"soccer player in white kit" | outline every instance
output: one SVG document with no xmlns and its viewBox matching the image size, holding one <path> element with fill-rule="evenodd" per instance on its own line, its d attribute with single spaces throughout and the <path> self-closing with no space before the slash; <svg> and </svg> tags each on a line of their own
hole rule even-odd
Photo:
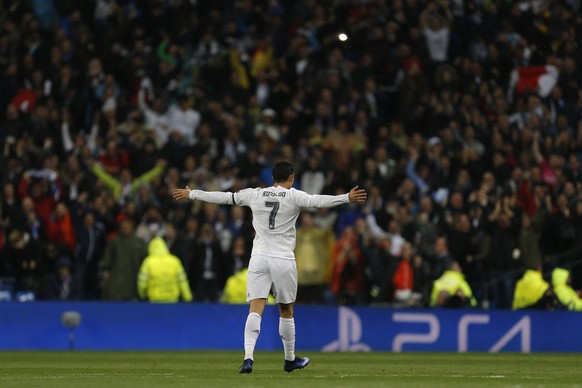
<svg viewBox="0 0 582 388">
<path fill-rule="evenodd" d="M 274 185 L 267 188 L 251 188 L 234 192 L 207 192 L 200 190 L 176 189 L 173 194 L 174 200 L 190 199 L 225 205 L 248 206 L 252 212 L 255 235 L 248 272 L 247 297 L 250 307 L 244 330 L 245 357 L 239 373 L 251 373 L 254 360 L 253 353 L 260 331 L 261 319 L 270 291 L 274 294 L 280 312 L 279 331 L 283 343 L 285 355 L 284 370 L 288 372 L 303 368 L 309 364 L 309 357 L 295 357 L 295 325 L 293 315 L 293 308 L 297 292 L 297 272 L 294 251 L 296 240 L 296 232 L 295 225 L 302 208 L 313 208 L 332 207 L 349 203 L 363 203 L 367 197 L 365 190 L 355 187 L 345 194 L 332 196 L 328 195 L 311 195 L 292 187 L 294 180 L 294 170 L 292 164 L 285 162 L 275 163 L 272 174 Z"/>
</svg>

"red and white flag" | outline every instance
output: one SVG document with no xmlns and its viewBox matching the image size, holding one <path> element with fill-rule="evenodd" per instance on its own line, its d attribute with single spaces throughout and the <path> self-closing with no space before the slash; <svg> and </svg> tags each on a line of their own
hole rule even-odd
<svg viewBox="0 0 582 388">
<path fill-rule="evenodd" d="M 542 97 L 547 97 L 555 86 L 557 82 L 559 74 L 557 67 L 550 65 L 544 66 L 534 66 L 518 68 L 512 72 L 510 80 L 508 96 L 512 102 L 514 90 L 519 95 L 528 91 L 536 93 Z"/>
</svg>

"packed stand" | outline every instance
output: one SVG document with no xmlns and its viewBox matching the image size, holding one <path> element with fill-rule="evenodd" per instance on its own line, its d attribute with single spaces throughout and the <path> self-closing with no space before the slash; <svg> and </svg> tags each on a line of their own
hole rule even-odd
<svg viewBox="0 0 582 388">
<path fill-rule="evenodd" d="M 37 299 L 138 300 L 138 272 L 153 240 L 154 251 L 179 257 L 195 301 L 220 301 L 226 283 L 244 287 L 236 276 L 247 267 L 253 232 L 248 209 L 170 200 L 176 187 L 229 191 L 271 184 L 270 165 L 281 159 L 295 164 L 297 187 L 313 194 L 336 194 L 359 184 L 369 192 L 367 205 L 304 213 L 299 221 L 296 252 L 299 277 L 299 300 L 306 303 L 385 304 L 404 306 L 477 306 L 511 309 L 515 283 L 525 269 L 548 271 L 556 266 L 573 267 L 574 285 L 581 285 L 576 269 L 582 233 L 582 63 L 578 60 L 582 31 L 579 3 L 570 1 L 501 2 L 345 0 L 239 0 L 231 2 L 173 0 L 0 1 L 0 94 L 2 162 L 0 289 L 31 293 Z M 460 287 L 453 300 L 443 299 L 451 280 Z M 156 237 L 162 237 L 170 252 L 166 253 Z M 139 295 L 146 295 L 142 274 Z M 180 284 L 184 296 L 189 301 L 189 291 Z"/>
</svg>

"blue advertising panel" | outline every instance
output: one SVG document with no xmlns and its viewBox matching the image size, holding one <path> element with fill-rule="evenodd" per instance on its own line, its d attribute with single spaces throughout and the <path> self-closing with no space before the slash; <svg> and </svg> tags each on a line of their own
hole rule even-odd
<svg viewBox="0 0 582 388">
<path fill-rule="evenodd" d="M 307 309 L 298 309 L 302 318 L 297 318 L 298 331 L 297 340 L 299 348 L 314 348 L 329 351 L 366 351 L 371 350 L 394 351 L 452 351 L 465 352 L 469 351 L 490 352 L 508 351 L 515 352 L 582 352 L 582 313 L 562 312 L 545 312 L 529 311 L 525 312 L 466 310 L 404 310 L 340 307 L 331 311 L 332 317 L 321 318 L 321 314 L 313 314 Z M 336 322 L 337 326 L 322 328 L 322 323 L 330 320 Z M 318 336 L 302 335 L 313 331 L 320 332 Z M 329 341 L 331 335 L 333 340 Z"/>
<path fill-rule="evenodd" d="M 296 306 L 297 349 L 304 350 L 343 351 L 386 351 L 405 352 L 409 351 L 500 352 L 582 352 L 582 313 L 565 312 L 454 310 L 432 310 L 306 306 Z M 74 348 L 80 350 L 216 349 L 241 350 L 243 345 L 243 333 L 248 307 L 243 305 L 188 304 L 108 303 L 91 302 L 69 303 L 48 302 L 20 303 L 0 303 L 0 349 L 69 349 L 69 329 L 61 325 L 61 315 L 67 311 L 78 311 L 81 316 L 81 323 L 74 331 Z M 260 350 L 277 350 L 282 348 L 278 332 L 278 312 L 275 306 L 268 306 L 262 320 L 260 337 L 256 348 Z"/>
</svg>

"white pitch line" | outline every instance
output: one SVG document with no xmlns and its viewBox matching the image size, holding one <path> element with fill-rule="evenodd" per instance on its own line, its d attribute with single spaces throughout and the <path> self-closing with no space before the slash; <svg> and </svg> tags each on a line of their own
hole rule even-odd
<svg viewBox="0 0 582 388">
<path fill-rule="evenodd" d="M 97 377 L 95 376 L 104 377 L 121 377 L 119 376 L 127 377 L 131 376 L 136 377 L 148 377 L 152 376 L 173 377 L 178 377 L 172 373 L 155 373 L 135 374 L 131 375 L 125 374 L 92 373 L 69 373 L 71 374 L 66 374 L 39 376 L 22 376 L 22 378 L 31 379 L 41 380 L 48 379 L 64 379 L 74 377 Z M 3 377 L 11 380 L 15 379 L 14 376 L 8 375 L 3 375 L 5 376 L 0 376 L 0 380 L 3 380 Z"/>
<path fill-rule="evenodd" d="M 445 378 L 462 379 L 466 378 L 471 379 L 508 379 L 533 380 L 539 380 L 548 378 L 548 376 L 518 376 L 496 375 L 467 375 L 457 374 L 443 375 L 425 374 L 427 373 L 417 374 L 349 374 L 341 373 L 343 374 L 334 375 L 342 379 L 346 378 L 361 377 L 378 377 L 410 378 L 424 377 L 433 378 Z M 331 377 L 324 375 L 318 375 L 314 378 L 326 378 Z"/>
</svg>

